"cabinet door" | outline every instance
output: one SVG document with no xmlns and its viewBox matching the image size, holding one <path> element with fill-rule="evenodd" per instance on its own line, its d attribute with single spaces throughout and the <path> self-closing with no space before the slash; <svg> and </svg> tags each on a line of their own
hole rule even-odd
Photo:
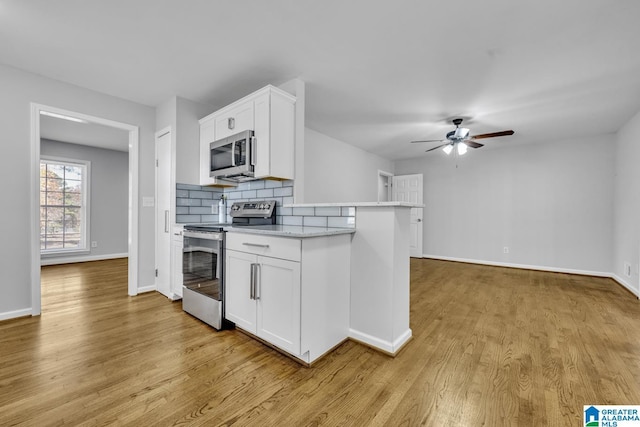
<svg viewBox="0 0 640 427">
<path fill-rule="evenodd" d="M 301 323 L 300 312 L 300 263 L 296 262 L 267 257 L 258 257 L 259 266 L 257 301 L 257 331 L 256 335 L 284 350 L 296 355 L 300 354 L 300 327 Z"/>
<path fill-rule="evenodd" d="M 253 100 L 242 104 L 216 117 L 215 122 L 215 136 L 216 140 L 247 130 L 253 130 L 254 126 L 254 109 Z"/>
<path fill-rule="evenodd" d="M 225 318 L 235 323 L 237 327 L 244 329 L 249 332 L 256 334 L 256 301 L 250 297 L 251 281 L 251 264 L 257 263 L 257 256 L 232 250 L 226 250 L 225 279 Z"/>
</svg>

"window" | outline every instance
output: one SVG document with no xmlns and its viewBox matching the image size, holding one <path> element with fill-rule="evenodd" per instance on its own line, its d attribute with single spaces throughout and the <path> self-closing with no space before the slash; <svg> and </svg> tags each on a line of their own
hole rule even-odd
<svg viewBox="0 0 640 427">
<path fill-rule="evenodd" d="M 62 252 L 87 251 L 88 193 L 89 184 L 88 180 L 90 163 L 85 161 L 42 157 L 40 163 L 40 249 L 42 254 Z"/>
</svg>

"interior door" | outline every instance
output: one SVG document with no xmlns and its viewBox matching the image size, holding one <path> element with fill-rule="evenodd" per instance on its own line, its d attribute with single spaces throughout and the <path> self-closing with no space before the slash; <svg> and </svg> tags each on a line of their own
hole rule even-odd
<svg viewBox="0 0 640 427">
<path fill-rule="evenodd" d="M 156 137 L 156 239 L 156 266 L 157 270 L 156 285 L 156 290 L 169 298 L 173 298 L 171 290 L 171 175 L 171 132 L 169 131 Z"/>
<path fill-rule="evenodd" d="M 423 174 L 413 174 L 411 175 L 402 175 L 393 177 L 393 197 L 394 201 L 400 201 L 418 204 L 423 204 Z M 423 254 L 423 208 L 411 208 L 410 219 L 410 257 L 422 258 Z"/>
</svg>

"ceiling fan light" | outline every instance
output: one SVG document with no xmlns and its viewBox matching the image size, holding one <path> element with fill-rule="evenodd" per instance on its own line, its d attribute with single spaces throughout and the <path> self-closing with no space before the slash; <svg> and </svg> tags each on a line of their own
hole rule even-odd
<svg viewBox="0 0 640 427">
<path fill-rule="evenodd" d="M 453 147 L 450 143 L 442 148 L 443 151 L 448 155 L 452 152 L 453 148 Z"/>
<path fill-rule="evenodd" d="M 463 143 L 458 143 L 457 146 L 458 155 L 464 155 L 467 151 L 467 145 Z"/>
<path fill-rule="evenodd" d="M 459 127 L 455 129 L 454 134 L 455 138 L 460 139 L 466 138 L 469 134 L 469 129 L 467 128 L 461 128 Z"/>
</svg>

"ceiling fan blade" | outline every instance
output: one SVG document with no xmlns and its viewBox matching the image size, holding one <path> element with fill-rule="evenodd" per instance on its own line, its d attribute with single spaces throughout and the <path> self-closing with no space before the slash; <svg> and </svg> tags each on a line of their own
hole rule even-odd
<svg viewBox="0 0 640 427">
<path fill-rule="evenodd" d="M 478 143 L 474 141 L 468 140 L 464 141 L 463 141 L 466 145 L 472 148 L 479 148 L 483 146 L 484 146 L 484 144 Z"/>
<path fill-rule="evenodd" d="M 505 136 L 509 136 L 514 134 L 514 130 L 505 130 L 505 131 L 490 133 L 472 136 L 471 138 L 474 139 L 482 139 L 496 137 Z"/>
<path fill-rule="evenodd" d="M 444 140 L 440 139 L 436 139 L 434 140 L 421 140 L 411 141 L 411 143 L 416 143 L 433 142 L 440 142 Z"/>
<path fill-rule="evenodd" d="M 440 148 L 450 144 L 448 141 L 447 143 L 434 147 L 425 151 L 425 152 L 429 152 Z"/>
</svg>

